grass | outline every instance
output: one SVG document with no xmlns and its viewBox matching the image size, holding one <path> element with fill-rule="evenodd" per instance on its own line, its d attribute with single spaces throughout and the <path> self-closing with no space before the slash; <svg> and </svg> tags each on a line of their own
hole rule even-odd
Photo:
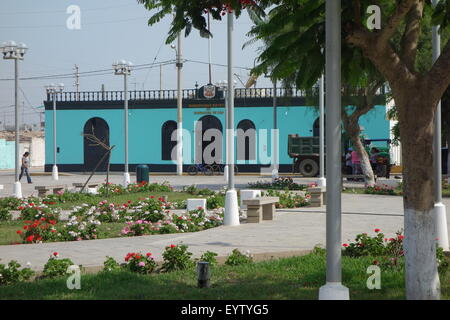
<svg viewBox="0 0 450 320">
<path fill-rule="evenodd" d="M 346 189 L 342 191 L 343 193 L 358 194 L 368 194 L 366 193 L 365 192 L 365 188 L 361 187 L 359 188 L 344 188 Z M 445 197 L 450 197 L 450 188 L 443 188 L 442 191 L 442 196 Z M 395 195 L 392 196 L 402 196 L 401 192 L 403 191 L 400 189 L 395 189 L 395 191 L 394 189 Z"/>
<path fill-rule="evenodd" d="M 101 299 L 125 300 L 132 299 L 151 299 L 173 300 L 192 299 L 196 300 L 241 299 L 263 300 L 268 299 L 297 299 L 302 300 L 317 299 L 319 287 L 325 283 L 326 257 L 322 254 L 310 254 L 305 256 L 286 258 L 233 267 L 222 265 L 213 268 L 211 274 L 211 289 L 196 289 L 196 275 L 194 269 L 190 270 L 159 274 L 141 275 L 123 271 L 112 273 L 101 273 L 81 276 L 81 290 L 68 290 L 66 286 L 66 278 L 42 280 L 2 287 L 0 291 L 0 299 Z M 368 266 L 372 264 L 374 258 L 369 257 L 357 258 L 343 257 L 342 263 L 343 269 L 343 284 L 350 288 L 350 299 L 367 300 L 392 300 L 405 298 L 403 272 L 385 271 L 381 273 L 381 290 L 369 290 L 366 286 L 366 281 L 369 276 L 366 272 Z M 448 276 L 441 279 L 442 299 L 450 299 L 450 283 Z"/>
<path fill-rule="evenodd" d="M 79 205 L 83 203 L 94 204 L 98 204 L 98 202 L 105 200 L 115 203 L 119 204 L 123 204 L 130 200 L 134 202 L 150 196 L 160 197 L 166 195 L 167 195 L 170 202 L 182 200 L 185 200 L 189 198 L 200 198 L 205 196 L 195 196 L 188 193 L 182 192 L 147 192 L 143 193 L 131 193 L 119 195 L 110 194 L 108 197 L 99 195 L 94 195 L 86 198 L 82 201 L 75 201 L 71 202 L 59 203 L 51 206 L 53 207 L 57 207 L 63 210 L 69 210 L 75 206 Z"/>
</svg>

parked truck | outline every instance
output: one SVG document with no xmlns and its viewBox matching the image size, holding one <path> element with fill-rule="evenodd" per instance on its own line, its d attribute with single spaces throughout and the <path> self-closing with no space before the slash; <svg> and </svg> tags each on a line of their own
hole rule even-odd
<svg viewBox="0 0 450 320">
<path fill-rule="evenodd" d="M 306 177 L 314 177 L 319 175 L 320 167 L 320 142 L 319 137 L 315 136 L 311 137 L 302 137 L 297 134 L 290 134 L 288 137 L 288 156 L 293 159 L 292 170 L 293 173 L 299 173 Z M 380 152 L 377 158 L 377 169 L 375 173 L 379 177 L 383 176 L 389 178 L 391 166 L 390 149 L 391 140 L 387 139 L 363 139 L 363 142 L 368 153 L 370 156 L 370 149 L 374 146 L 373 144 L 375 141 Z M 348 141 L 345 141 L 342 148 L 343 152 L 350 146 Z M 345 158 L 343 153 L 343 166 L 345 163 Z M 380 144 L 385 144 L 385 146 L 380 146 Z"/>
</svg>

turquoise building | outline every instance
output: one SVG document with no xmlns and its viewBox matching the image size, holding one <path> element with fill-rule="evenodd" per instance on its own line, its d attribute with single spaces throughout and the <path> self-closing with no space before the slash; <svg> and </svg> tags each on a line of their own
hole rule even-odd
<svg viewBox="0 0 450 320">
<path fill-rule="evenodd" d="M 92 170 L 102 158 L 106 151 L 103 147 L 96 145 L 84 135 L 93 134 L 109 146 L 114 146 L 110 159 L 110 171 L 123 171 L 124 157 L 124 110 L 123 91 L 100 91 L 98 92 L 68 92 L 58 93 L 56 98 L 57 120 L 57 164 L 60 172 L 83 172 Z M 129 157 L 130 171 L 134 171 L 136 165 L 145 164 L 150 167 L 150 172 L 176 172 L 176 161 L 171 160 L 176 141 L 171 140 L 173 132 L 177 127 L 177 107 L 176 90 L 129 91 Z M 235 89 L 235 114 L 236 144 L 235 158 L 240 172 L 259 172 L 262 167 L 269 167 L 272 161 L 273 134 L 274 122 L 273 89 Z M 210 152 L 217 163 L 225 163 L 225 139 L 219 136 L 225 133 L 225 104 L 223 92 L 218 88 L 210 88 L 206 94 L 205 87 L 195 89 L 183 90 L 183 153 L 184 171 L 192 164 L 206 162 L 202 156 L 206 151 Z M 287 148 L 288 134 L 307 136 L 318 135 L 318 112 L 316 107 L 306 105 L 306 100 L 301 91 L 277 88 L 277 121 L 279 132 L 279 154 L 280 172 L 292 172 L 292 160 L 288 155 Z M 389 139 L 389 122 L 386 118 L 386 105 L 379 105 L 359 120 L 365 137 L 373 139 Z M 46 97 L 45 106 L 46 171 L 51 171 L 53 163 L 53 103 L 51 95 Z M 106 160 L 99 165 L 99 171 L 107 170 Z M 208 129 L 213 129 L 211 136 L 205 135 Z"/>
</svg>

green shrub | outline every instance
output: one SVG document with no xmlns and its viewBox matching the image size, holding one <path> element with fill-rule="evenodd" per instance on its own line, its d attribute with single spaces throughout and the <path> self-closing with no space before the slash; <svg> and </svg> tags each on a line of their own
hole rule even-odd
<svg viewBox="0 0 450 320">
<path fill-rule="evenodd" d="M 279 197 L 279 201 L 276 205 L 277 208 L 295 208 L 307 206 L 309 204 L 310 194 L 307 193 L 304 197 L 300 195 L 292 193 L 288 191 L 282 191 L 272 190 L 270 189 L 261 194 L 263 195 L 267 195 L 273 197 Z"/>
<path fill-rule="evenodd" d="M 125 262 L 124 268 L 128 269 L 129 271 L 144 274 L 148 274 L 153 272 L 156 268 L 156 263 L 153 258 L 151 253 L 147 253 L 144 255 L 140 253 L 128 253 L 125 258 Z"/>
<path fill-rule="evenodd" d="M 214 194 L 214 195 L 208 197 L 207 200 L 207 209 L 212 209 L 223 208 L 225 205 L 225 200 L 224 196 L 218 194 Z"/>
<path fill-rule="evenodd" d="M 162 267 L 162 271 L 167 272 L 187 269 L 193 267 L 194 263 L 191 259 L 192 253 L 187 251 L 188 246 L 184 245 L 172 245 L 164 247 L 166 248 L 162 255 L 164 260 Z"/>
<path fill-rule="evenodd" d="M 272 182 L 259 181 L 252 183 L 248 183 L 249 187 L 249 188 L 256 189 L 265 189 L 286 190 L 306 190 L 308 186 L 304 185 L 301 185 L 294 182 L 292 178 L 287 177 L 285 178 L 281 177 L 276 179 Z"/>
<path fill-rule="evenodd" d="M 122 270 L 122 267 L 120 265 L 114 258 L 108 256 L 105 258 L 107 258 L 104 262 L 104 267 L 103 271 L 106 272 L 111 272 L 118 271 Z"/>
<path fill-rule="evenodd" d="M 210 266 L 215 266 L 217 265 L 217 261 L 216 256 L 218 256 L 218 254 L 214 252 L 208 251 L 206 251 L 206 252 L 202 254 L 199 261 L 208 262 Z"/>
<path fill-rule="evenodd" d="M 8 267 L 3 264 L 0 264 L 0 285 L 10 285 L 29 280 L 34 274 L 35 272 L 28 268 L 24 268 L 20 270 L 19 269 L 21 266 L 17 261 L 13 260 L 8 263 Z"/>
<path fill-rule="evenodd" d="M 10 212 L 10 209 L 2 207 L 0 207 L 0 221 L 7 221 L 11 220 L 12 216 Z"/>
<path fill-rule="evenodd" d="M 198 188 L 194 185 L 190 185 L 192 186 L 184 187 L 183 186 L 183 191 L 192 195 L 202 195 L 206 196 L 213 195 L 216 193 L 214 191 L 207 188 L 201 189 Z"/>
<path fill-rule="evenodd" d="M 67 271 L 68 268 L 74 264 L 71 260 L 67 258 L 63 259 L 58 259 L 59 255 L 56 251 L 49 259 L 45 265 L 44 268 L 42 277 L 45 278 L 52 278 L 66 275 Z"/>
<path fill-rule="evenodd" d="M 253 262 L 253 258 L 248 254 L 245 254 L 241 253 L 237 248 L 235 249 L 234 249 L 225 262 L 226 265 L 234 266 L 246 264 L 251 263 Z"/>
</svg>

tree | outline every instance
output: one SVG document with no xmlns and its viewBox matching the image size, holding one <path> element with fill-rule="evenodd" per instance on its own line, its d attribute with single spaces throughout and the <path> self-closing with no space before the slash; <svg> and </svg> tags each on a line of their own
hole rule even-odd
<svg viewBox="0 0 450 320">
<path fill-rule="evenodd" d="M 263 40 L 264 46 L 259 48 L 260 54 L 258 58 L 259 64 L 251 72 L 258 76 L 270 72 L 273 78 L 282 80 L 289 86 L 295 85 L 309 92 L 310 74 L 303 69 L 307 64 L 302 63 L 309 60 L 310 50 L 315 50 L 317 43 L 321 49 L 319 58 L 322 60 L 316 66 L 321 66 L 320 74 L 324 74 L 325 60 L 323 53 L 325 47 L 323 30 L 325 22 L 323 16 L 318 16 L 313 19 L 304 20 L 304 17 L 298 17 L 298 12 L 303 8 L 299 2 L 291 2 L 282 4 L 269 12 L 266 19 L 261 19 L 249 9 L 250 16 L 255 24 L 247 35 L 253 38 L 246 43 L 244 47 L 258 40 Z M 358 68 L 352 72 L 344 73 L 343 86 L 343 102 L 342 115 L 344 129 L 350 138 L 352 144 L 360 159 L 362 172 L 364 176 L 366 186 L 373 186 L 375 182 L 374 175 L 366 149 L 361 140 L 361 130 L 359 124 L 360 117 L 372 110 L 376 104 L 376 95 L 383 85 L 385 81 L 367 59 L 363 62 L 371 67 L 364 69 Z M 324 3 L 317 2 L 317 8 L 323 8 Z M 316 36 L 308 36 L 311 30 L 315 30 Z M 310 100 L 316 101 L 316 92 Z M 364 58 L 359 54 L 359 60 Z"/>
<path fill-rule="evenodd" d="M 433 23 L 441 26 L 441 30 L 448 29 L 450 24 L 450 0 L 441 0 L 437 8 L 433 8 L 429 0 L 342 0 L 342 30 L 344 42 L 342 56 L 344 73 L 360 67 L 363 60 L 350 59 L 354 55 L 361 52 L 363 57 L 369 59 L 373 65 L 388 82 L 398 110 L 399 124 L 402 142 L 404 185 L 403 197 L 404 201 L 405 238 L 406 294 L 408 299 L 440 299 L 440 284 L 437 271 L 435 233 L 432 211 L 434 206 L 433 141 L 434 118 L 437 104 L 450 83 L 450 42 L 444 45 L 439 59 L 428 70 L 419 70 L 416 65 L 420 56 L 419 40 L 423 36 L 421 29 L 425 11 L 433 12 Z M 208 35 L 203 10 L 210 10 L 214 19 L 221 19 L 221 12 L 240 14 L 244 6 L 261 7 L 297 2 L 303 6 L 297 13 L 296 18 L 306 20 L 324 16 L 323 0 L 262 0 L 257 2 L 249 0 L 195 0 L 189 1 L 167 0 L 139 0 L 149 9 L 162 9 L 150 19 L 149 24 L 155 23 L 165 15 L 175 13 L 167 41 L 171 42 L 181 29 L 193 27 L 199 29 L 203 35 Z M 319 40 L 316 45 L 311 47 L 308 59 L 303 60 L 304 72 L 308 74 L 307 80 L 311 87 L 320 75 L 320 49 Z M 364 22 L 368 18 L 367 9 L 375 3 L 381 8 L 381 28 L 370 30 Z M 304 36 L 315 39 L 324 35 L 324 27 L 314 26 Z M 396 35 L 400 35 L 400 43 L 397 47 L 393 40 Z"/>
</svg>

